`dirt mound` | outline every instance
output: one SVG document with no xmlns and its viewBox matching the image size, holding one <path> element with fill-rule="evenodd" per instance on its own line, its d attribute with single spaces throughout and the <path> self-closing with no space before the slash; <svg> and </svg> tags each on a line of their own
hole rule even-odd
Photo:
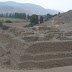
<svg viewBox="0 0 72 72">
<path fill-rule="evenodd" d="M 42 26 L 51 26 L 56 27 L 62 30 L 67 31 L 71 31 L 72 29 L 72 10 L 69 11 L 64 13 L 59 14 L 48 21 L 41 24 L 39 25 Z"/>
</svg>

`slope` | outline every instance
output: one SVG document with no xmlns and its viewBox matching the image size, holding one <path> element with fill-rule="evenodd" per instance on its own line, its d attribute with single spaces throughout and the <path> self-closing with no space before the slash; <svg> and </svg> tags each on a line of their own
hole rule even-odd
<svg viewBox="0 0 72 72">
<path fill-rule="evenodd" d="M 44 26 L 44 25 L 47 26 L 51 26 L 56 27 L 62 30 L 67 31 L 71 31 L 72 29 L 72 10 L 69 11 L 64 13 L 59 14 L 48 21 L 45 22 L 39 25 Z"/>
</svg>

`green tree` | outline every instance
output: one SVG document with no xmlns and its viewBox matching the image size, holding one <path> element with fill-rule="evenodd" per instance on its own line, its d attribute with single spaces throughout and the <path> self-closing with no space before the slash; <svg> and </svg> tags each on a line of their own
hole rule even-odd
<svg viewBox="0 0 72 72">
<path fill-rule="evenodd" d="M 26 19 L 26 14 L 24 13 L 15 13 L 13 16 L 13 17 L 22 19 Z"/>
<path fill-rule="evenodd" d="M 34 24 L 38 24 L 39 19 L 38 21 L 38 15 L 34 14 L 30 17 L 30 22 Z"/>
<path fill-rule="evenodd" d="M 1 21 L 0 22 L 0 27 L 3 27 L 3 25 Z"/>
<path fill-rule="evenodd" d="M 27 20 L 31 20 L 30 19 L 29 13 L 26 18 Z"/>
<path fill-rule="evenodd" d="M 43 16 L 40 16 L 40 23 L 43 23 Z"/>
<path fill-rule="evenodd" d="M 0 14 L 0 17 L 4 17 L 4 14 Z"/>
<path fill-rule="evenodd" d="M 50 14 L 47 14 L 46 17 L 46 21 L 52 18 L 54 16 Z"/>
</svg>

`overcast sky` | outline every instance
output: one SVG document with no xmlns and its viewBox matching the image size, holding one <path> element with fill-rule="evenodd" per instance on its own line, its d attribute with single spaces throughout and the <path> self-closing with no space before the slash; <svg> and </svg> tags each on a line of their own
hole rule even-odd
<svg viewBox="0 0 72 72">
<path fill-rule="evenodd" d="M 47 9 L 53 9 L 63 11 L 67 11 L 71 9 L 72 9 L 72 0 L 0 0 L 0 2 L 7 1 L 13 1 L 23 3 L 31 3 L 39 5 Z"/>
</svg>

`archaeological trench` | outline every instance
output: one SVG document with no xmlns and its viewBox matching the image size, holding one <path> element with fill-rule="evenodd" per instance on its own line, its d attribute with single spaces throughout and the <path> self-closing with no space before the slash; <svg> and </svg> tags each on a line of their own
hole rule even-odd
<svg viewBox="0 0 72 72">
<path fill-rule="evenodd" d="M 5 30 L 0 30 L 0 65 L 2 66 L 6 66 L 11 67 L 17 69 L 45 69 L 49 68 L 58 67 L 68 66 L 72 65 L 72 31 L 68 32 L 62 31 L 56 28 L 51 27 L 35 26 L 33 27 L 21 29 L 11 28 L 9 30 L 3 31 Z"/>
</svg>

